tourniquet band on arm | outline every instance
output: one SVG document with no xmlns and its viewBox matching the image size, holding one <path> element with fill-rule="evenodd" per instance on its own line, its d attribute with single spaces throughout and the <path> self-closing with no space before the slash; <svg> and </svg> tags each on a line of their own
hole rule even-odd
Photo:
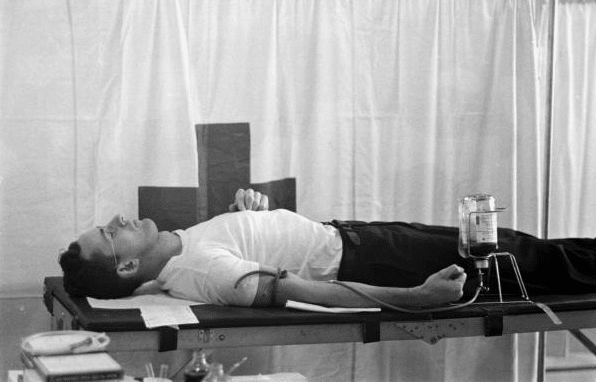
<svg viewBox="0 0 596 382">
<path fill-rule="evenodd" d="M 272 287 L 270 306 L 277 306 L 277 295 L 279 280 L 287 277 L 287 270 L 282 270 L 281 268 L 277 268 L 277 272 L 273 272 L 265 270 L 257 270 L 249 272 L 240 277 L 235 283 L 234 288 L 236 289 L 242 280 L 249 276 L 254 275 L 258 275 L 262 274 L 274 276 L 273 289 Z"/>
</svg>

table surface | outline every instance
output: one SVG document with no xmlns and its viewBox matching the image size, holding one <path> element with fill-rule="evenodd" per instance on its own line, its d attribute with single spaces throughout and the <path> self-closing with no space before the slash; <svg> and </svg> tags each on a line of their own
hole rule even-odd
<svg viewBox="0 0 596 382">
<path fill-rule="evenodd" d="M 181 328 L 222 328 L 323 324 L 362 323 L 379 323 L 393 321 L 426 321 L 444 318 L 456 318 L 521 315 L 542 312 L 539 308 L 527 302 L 515 298 L 504 304 L 487 302 L 480 297 L 479 302 L 455 311 L 429 314 L 412 314 L 389 311 L 375 312 L 345 313 L 339 314 L 302 311 L 284 308 L 251 308 L 208 305 L 198 305 L 191 308 L 200 321 L 198 324 L 182 325 Z M 147 330 L 138 309 L 110 310 L 92 308 L 85 298 L 70 298 L 63 289 L 61 277 L 46 277 L 44 298 L 48 309 L 52 313 L 52 300 L 57 299 L 74 316 L 82 329 L 94 331 L 124 331 Z M 555 312 L 560 312 L 596 309 L 596 294 L 585 294 L 583 295 L 549 295 L 532 297 L 533 301 L 545 303 Z"/>
</svg>

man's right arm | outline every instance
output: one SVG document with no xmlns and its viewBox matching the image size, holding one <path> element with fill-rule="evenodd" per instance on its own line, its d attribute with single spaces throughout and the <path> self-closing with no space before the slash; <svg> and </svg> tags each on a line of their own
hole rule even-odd
<svg viewBox="0 0 596 382">
<path fill-rule="evenodd" d="M 455 301 L 462 297 L 466 275 L 461 267 L 453 265 L 430 276 L 422 285 L 411 288 L 389 287 L 380 287 L 354 282 L 346 282 L 351 286 L 384 302 L 406 308 L 416 308 L 436 306 Z M 286 301 L 290 300 L 326 306 L 343 307 L 379 307 L 378 303 L 369 300 L 340 285 L 328 282 L 307 280 L 293 274 L 289 274 L 286 278 L 280 279 L 276 291 L 276 299 L 277 305 L 284 306 Z M 260 274 L 256 298 L 251 306 L 270 306 L 274 289 L 273 284 L 274 280 L 270 275 Z M 266 268 L 261 269 L 271 272 L 275 270 Z"/>
</svg>

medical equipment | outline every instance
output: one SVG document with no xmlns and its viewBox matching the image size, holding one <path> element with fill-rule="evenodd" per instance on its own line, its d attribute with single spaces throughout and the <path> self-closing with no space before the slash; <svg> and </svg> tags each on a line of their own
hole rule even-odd
<svg viewBox="0 0 596 382">
<path fill-rule="evenodd" d="M 194 350 L 192 358 L 190 362 L 184 371 L 184 382 L 201 382 L 205 378 L 209 371 L 210 364 L 207 360 L 207 357 L 205 353 L 199 350 Z"/>
<path fill-rule="evenodd" d="M 154 369 L 152 363 L 148 363 L 144 365 L 146 366 L 145 367 L 148 379 L 149 378 L 154 378 L 155 376 Z"/>
<path fill-rule="evenodd" d="M 232 374 L 232 372 L 233 372 L 245 362 L 247 361 L 248 357 L 245 357 L 236 363 L 231 367 L 230 368 L 227 373 L 228 376 Z"/>
<path fill-rule="evenodd" d="M 540 307 L 555 323 L 559 320 L 550 309 L 542 304 L 533 303 L 529 298 L 514 256 L 507 252 L 495 252 L 498 248 L 498 236 L 497 213 L 506 210 L 495 206 L 495 198 L 487 194 L 473 194 L 460 199 L 458 208 L 459 216 L 459 227 L 458 252 L 464 259 L 472 259 L 478 272 L 478 285 L 472 297 L 467 301 L 437 308 L 407 309 L 389 304 L 376 298 L 349 284 L 341 281 L 334 280 L 330 282 L 347 288 L 360 296 L 376 303 L 385 308 L 400 312 L 411 313 L 433 313 L 449 311 L 463 308 L 474 303 L 481 293 L 490 291 L 485 281 L 485 274 L 489 271 L 491 258 L 494 266 L 499 299 L 500 303 L 504 302 L 498 262 L 498 257 L 506 257 L 510 260 L 523 300 L 527 301 Z"/>
<path fill-rule="evenodd" d="M 495 204 L 495 198 L 487 194 L 476 194 L 467 196 L 461 199 L 459 203 L 459 230 L 458 251 L 461 257 L 473 259 L 477 268 L 482 269 L 488 268 L 488 259 L 492 253 L 496 252 L 498 246 L 497 235 L 497 218 Z"/>
<path fill-rule="evenodd" d="M 27 380 L 60 381 L 81 381 L 120 380 L 124 374 L 122 366 L 106 352 L 106 348 L 110 341 L 109 337 L 104 333 L 85 331 L 66 330 L 37 333 L 23 339 L 21 343 L 21 359 L 24 369 L 29 369 L 32 379 Z"/>
<path fill-rule="evenodd" d="M 29 356 L 74 354 L 78 353 L 93 352 L 100 352 L 105 350 L 110 341 L 109 337 L 105 333 L 101 333 L 79 330 L 66 330 L 58 332 L 53 331 L 38 333 L 27 337 L 22 340 L 21 346 L 21 350 Z"/>
<path fill-rule="evenodd" d="M 529 297 L 522 279 L 516 259 L 512 254 L 505 252 L 497 252 L 498 246 L 498 237 L 497 214 L 506 209 L 495 207 L 495 198 L 488 194 L 479 193 L 467 196 L 461 199 L 458 206 L 459 224 L 458 253 L 464 258 L 473 260 L 478 272 L 479 288 L 486 293 L 489 289 L 485 282 L 485 276 L 490 267 L 490 260 L 493 260 L 499 299 L 499 302 L 504 302 L 503 298 L 498 261 L 499 256 L 509 258 L 517 282 L 523 299 L 529 301 Z"/>
<path fill-rule="evenodd" d="M 277 292 L 280 279 L 286 278 L 288 274 L 287 270 L 279 268 L 274 272 L 265 270 L 261 270 L 251 271 L 247 273 L 242 276 L 236 281 L 234 285 L 234 289 L 236 289 L 242 280 L 249 276 L 254 275 L 264 274 L 269 275 L 274 277 L 271 293 L 271 303 L 270 301 L 271 306 L 278 306 L 277 299 Z"/>
<path fill-rule="evenodd" d="M 220 363 L 213 363 L 210 368 L 209 372 L 208 373 L 205 377 L 203 381 L 206 382 L 229 382 L 230 380 L 229 376 L 226 375 L 223 369 L 223 365 Z"/>
<path fill-rule="evenodd" d="M 169 369 L 169 365 L 167 364 L 161 364 L 160 367 L 159 378 L 167 378 Z"/>
<path fill-rule="evenodd" d="M 172 382 L 172 380 L 168 378 L 167 374 L 169 370 L 169 365 L 165 364 L 161 364 L 159 371 L 159 376 L 156 376 L 152 362 L 145 364 L 145 368 L 147 376 L 142 379 L 143 382 Z"/>
</svg>

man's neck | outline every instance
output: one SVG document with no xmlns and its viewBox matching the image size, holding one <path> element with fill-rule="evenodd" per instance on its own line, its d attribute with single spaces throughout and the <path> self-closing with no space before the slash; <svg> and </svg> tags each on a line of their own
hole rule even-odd
<svg viewBox="0 0 596 382">
<path fill-rule="evenodd" d="M 144 259 L 145 263 L 143 266 L 144 270 L 143 275 L 143 280 L 148 281 L 155 280 L 170 259 L 175 256 L 180 254 L 182 250 L 182 243 L 180 237 L 176 234 L 166 231 L 162 231 L 157 234 L 159 235 L 158 242 L 151 254 Z"/>
</svg>

